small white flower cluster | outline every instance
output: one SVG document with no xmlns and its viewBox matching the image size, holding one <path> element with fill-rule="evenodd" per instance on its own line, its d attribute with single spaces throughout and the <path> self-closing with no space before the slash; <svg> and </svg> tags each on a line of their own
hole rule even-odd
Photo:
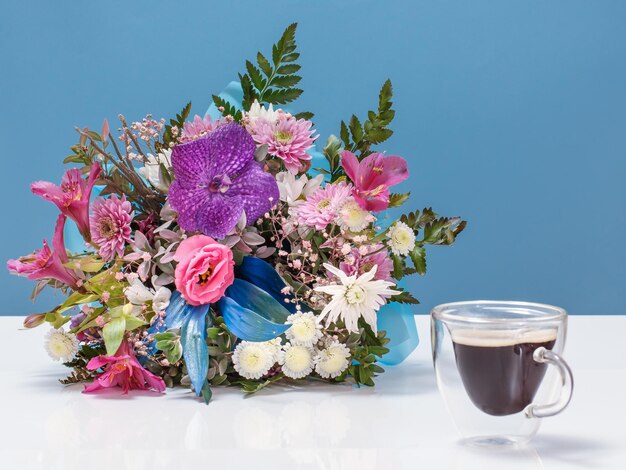
<svg viewBox="0 0 626 470">
<path fill-rule="evenodd" d="M 278 362 L 284 375 L 289 378 L 298 379 L 304 378 L 314 371 L 323 378 L 335 378 L 345 371 L 349 364 L 350 351 L 345 345 L 336 340 L 326 341 L 324 347 L 318 350 L 317 345 L 322 337 L 322 327 L 317 318 L 312 312 L 300 313 L 289 315 L 287 323 L 292 325 L 286 333 L 288 341 L 285 345 L 281 346 L 281 339 L 277 338 L 271 341 L 259 343 L 244 341 L 238 344 L 234 351 L 232 360 L 236 371 L 243 377 L 249 379 L 259 379 L 268 373 Z"/>
</svg>

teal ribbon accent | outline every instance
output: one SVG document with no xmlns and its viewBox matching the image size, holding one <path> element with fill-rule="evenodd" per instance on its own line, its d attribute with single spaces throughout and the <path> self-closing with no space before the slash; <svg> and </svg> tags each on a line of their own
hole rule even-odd
<svg viewBox="0 0 626 470">
<path fill-rule="evenodd" d="M 387 346 L 391 350 L 378 361 L 389 366 L 394 366 L 399 364 L 407 358 L 419 344 L 419 338 L 416 326 L 412 305 L 394 302 L 382 306 L 377 315 L 377 326 L 379 330 L 385 330 L 390 341 Z"/>
</svg>

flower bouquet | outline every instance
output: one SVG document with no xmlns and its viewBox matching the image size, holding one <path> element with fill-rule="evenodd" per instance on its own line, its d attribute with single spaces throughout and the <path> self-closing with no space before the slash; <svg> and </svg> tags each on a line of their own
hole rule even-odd
<svg viewBox="0 0 626 470">
<path fill-rule="evenodd" d="M 394 117 L 391 82 L 387 81 L 380 91 L 377 108 L 369 112 L 364 123 L 355 116 L 340 125 L 339 138 L 330 135 L 321 154 L 315 151 L 316 136 L 310 112 L 293 113 L 279 107 L 295 100 L 300 93 L 294 24 L 288 27 L 268 57 L 259 52 L 255 64 L 247 61 L 232 94 L 215 95 L 208 114 L 190 119 L 191 102 L 172 120 L 156 120 L 150 115 L 130 125 L 122 115 L 117 136 L 105 121 L 102 130 L 77 129 L 80 139 L 64 162 L 79 165 L 65 172 L 60 185 L 41 181 L 33 182 L 31 192 L 55 204 L 60 209 L 51 244 L 7 264 L 10 271 L 36 281 L 33 298 L 46 287 L 62 290 L 65 300 L 49 312 L 29 315 L 24 323 L 27 328 L 49 323 L 45 346 L 50 356 L 73 370 L 64 383 L 87 382 L 85 393 L 113 387 L 163 392 L 167 386 L 186 386 L 209 402 L 212 386 L 238 385 L 252 393 L 272 383 L 313 378 L 333 383 L 346 381 L 373 386 L 373 378 L 383 371 L 379 363 L 389 351 L 389 340 L 382 324 L 411 337 L 414 321 L 403 323 L 393 305 L 418 303 L 398 282 L 407 275 L 426 273 L 425 245 L 451 245 L 466 223 L 458 218 L 439 217 L 429 208 L 391 219 L 382 212 L 404 204 L 410 195 L 390 192 L 390 188 L 409 177 L 405 159 L 373 150 L 392 135 L 389 125 Z M 64 238 L 78 238 L 77 250 L 69 251 Z"/>
</svg>

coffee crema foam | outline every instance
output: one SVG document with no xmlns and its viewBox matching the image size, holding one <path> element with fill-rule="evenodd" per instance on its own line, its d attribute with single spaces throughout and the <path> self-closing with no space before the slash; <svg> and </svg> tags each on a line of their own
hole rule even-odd
<svg viewBox="0 0 626 470">
<path fill-rule="evenodd" d="M 479 347 L 501 347 L 512 346 L 517 344 L 540 343 L 545 343 L 555 341 L 557 336 L 557 329 L 525 330 L 483 330 L 461 329 L 456 329 L 451 332 L 452 341 L 457 344 Z"/>
</svg>

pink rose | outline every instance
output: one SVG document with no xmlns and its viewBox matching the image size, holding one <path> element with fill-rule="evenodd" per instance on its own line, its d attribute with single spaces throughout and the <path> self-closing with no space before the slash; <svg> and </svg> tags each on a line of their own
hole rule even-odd
<svg viewBox="0 0 626 470">
<path fill-rule="evenodd" d="M 175 272 L 175 286 L 185 300 L 192 305 L 202 305 L 212 303 L 220 299 L 226 290 L 234 281 L 234 264 L 232 252 L 229 248 L 217 242 L 213 238 L 203 235 L 195 235 L 183 241 L 177 249 L 174 258 L 178 263 Z"/>
</svg>

